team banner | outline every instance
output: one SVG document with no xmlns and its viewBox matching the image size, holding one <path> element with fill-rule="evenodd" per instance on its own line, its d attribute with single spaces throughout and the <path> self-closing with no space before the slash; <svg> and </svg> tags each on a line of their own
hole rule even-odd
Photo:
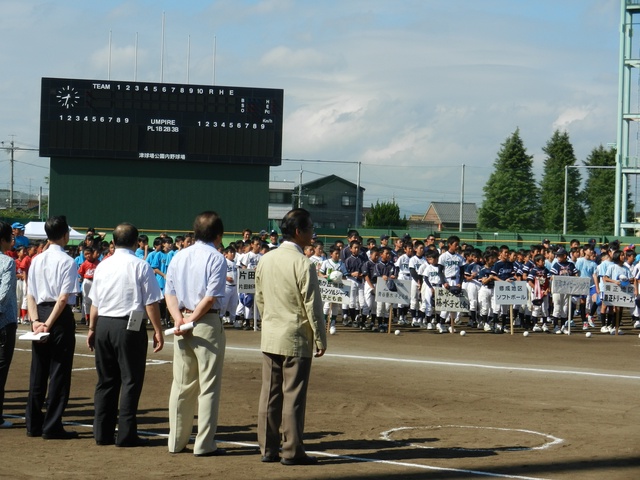
<svg viewBox="0 0 640 480">
<path fill-rule="evenodd" d="M 463 289 L 460 290 L 459 294 L 452 294 L 449 290 L 442 287 L 434 287 L 435 295 L 435 311 L 460 312 L 468 312 L 470 308 L 467 292 Z"/>
<path fill-rule="evenodd" d="M 411 280 L 401 280 L 395 279 L 386 281 L 379 277 L 376 282 L 375 299 L 376 302 L 405 305 L 410 304 Z"/>
<path fill-rule="evenodd" d="M 604 305 L 608 306 L 631 307 L 631 308 L 635 307 L 635 300 L 634 289 L 632 285 L 624 287 L 611 283 L 604 283 L 602 293 L 602 300 Z"/>
<path fill-rule="evenodd" d="M 505 281 L 496 281 L 494 288 L 494 296 L 496 305 L 525 305 L 528 301 L 528 295 L 527 282 L 521 281 L 515 281 L 511 282 Z"/>
<path fill-rule="evenodd" d="M 552 293 L 558 294 L 581 295 L 588 295 L 590 289 L 591 279 L 587 277 L 583 277 L 561 276 L 557 275 L 552 277 L 552 282 L 551 289 Z"/>
<path fill-rule="evenodd" d="M 343 304 L 341 303 L 348 303 L 351 283 L 343 279 L 342 281 L 328 281 L 328 279 L 319 277 L 319 281 L 321 296 L 323 302 Z"/>
<path fill-rule="evenodd" d="M 251 294 L 255 294 L 255 269 L 237 269 L 237 287 L 238 293 Z"/>
</svg>

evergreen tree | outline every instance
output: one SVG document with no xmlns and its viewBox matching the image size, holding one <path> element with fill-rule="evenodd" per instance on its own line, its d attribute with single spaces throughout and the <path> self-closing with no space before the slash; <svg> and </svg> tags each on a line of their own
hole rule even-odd
<svg viewBox="0 0 640 480">
<path fill-rule="evenodd" d="M 598 234 L 611 234 L 614 230 L 615 196 L 615 168 L 599 169 L 601 168 L 588 169 L 588 175 L 583 194 L 587 208 L 586 223 L 586 230 L 591 233 Z M 605 166 L 610 167 L 616 167 L 616 150 L 612 148 L 606 149 L 601 145 L 591 152 L 584 163 L 586 166 L 599 167 Z M 628 218 L 633 219 L 634 205 L 629 196 L 628 203 Z"/>
<path fill-rule="evenodd" d="M 394 202 L 381 202 L 377 201 L 374 207 L 372 203 L 370 211 L 366 214 L 365 221 L 367 228 L 386 228 L 391 226 L 396 227 L 406 227 L 408 223 L 406 217 L 400 218 L 400 207 Z"/>
<path fill-rule="evenodd" d="M 494 170 L 484 187 L 484 200 L 478 214 L 479 227 L 484 230 L 535 231 L 541 227 L 539 211 L 538 189 L 532 173 L 533 157 L 527 154 L 518 128 L 514 133 L 505 140 L 494 163 Z"/>
<path fill-rule="evenodd" d="M 565 166 L 575 166 L 576 162 L 574 151 L 567 132 L 556 131 L 543 149 L 547 156 L 544 162 L 544 174 L 540 185 L 541 195 L 541 208 L 544 231 L 555 232 L 561 231 L 564 220 Z M 567 171 L 567 232 L 584 232 L 585 226 L 585 215 L 582 203 L 582 196 L 580 195 L 581 175 L 578 169 L 570 168 Z"/>
</svg>

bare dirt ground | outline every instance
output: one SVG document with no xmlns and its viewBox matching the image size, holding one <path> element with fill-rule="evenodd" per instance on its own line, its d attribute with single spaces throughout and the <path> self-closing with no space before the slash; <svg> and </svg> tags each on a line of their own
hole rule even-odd
<svg viewBox="0 0 640 480">
<path fill-rule="evenodd" d="M 140 432 L 151 435 L 151 447 L 127 449 L 96 446 L 91 434 L 93 393 L 96 377 L 93 356 L 85 346 L 85 327 L 79 327 L 72 385 L 72 399 L 66 413 L 67 428 L 80 432 L 79 440 L 59 441 L 26 437 L 23 419 L 30 361 L 30 343 L 19 340 L 7 384 L 5 412 L 15 424 L 13 429 L 0 430 L 3 458 L 0 478 L 180 478 L 261 479 L 448 479 L 475 478 L 640 479 L 640 338 L 628 327 L 624 336 L 616 337 L 595 332 L 589 339 L 579 330 L 570 336 L 539 333 L 525 338 L 522 334 L 498 335 L 467 329 L 467 336 L 406 329 L 398 336 L 339 327 L 336 335 L 329 336 L 329 350 L 323 358 L 314 360 L 307 412 L 306 449 L 321 458 L 318 466 L 294 467 L 261 463 L 255 433 L 260 374 L 259 332 L 228 330 L 218 442 L 229 451 L 226 457 L 195 458 L 190 452 L 171 456 L 166 449 L 168 399 L 171 381 L 172 337 L 160 354 L 150 354 L 140 413 Z"/>
</svg>

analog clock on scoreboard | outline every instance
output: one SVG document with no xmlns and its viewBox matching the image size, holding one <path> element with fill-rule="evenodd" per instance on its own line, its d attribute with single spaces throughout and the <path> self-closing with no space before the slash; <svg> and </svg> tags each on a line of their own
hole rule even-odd
<svg viewBox="0 0 640 480">
<path fill-rule="evenodd" d="M 277 89 L 93 80 L 42 78 L 39 156 L 166 161 L 184 161 L 271 165 L 281 165 L 282 138 L 283 90 Z"/>
</svg>

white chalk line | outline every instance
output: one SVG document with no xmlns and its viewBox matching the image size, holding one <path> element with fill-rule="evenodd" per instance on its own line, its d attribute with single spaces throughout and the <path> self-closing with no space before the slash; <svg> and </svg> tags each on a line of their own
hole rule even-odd
<svg viewBox="0 0 640 480">
<path fill-rule="evenodd" d="M 446 361 L 385 357 L 330 353 L 323 355 L 328 358 L 341 358 L 353 360 L 376 361 L 415 364 L 467 368 L 526 372 L 535 373 L 584 376 L 600 378 L 636 380 L 640 380 L 640 375 L 632 375 L 603 373 L 573 370 L 564 370 L 514 366 L 504 366 L 474 363 L 450 362 Z M 227 350 L 243 351 L 257 353 L 261 353 L 261 350 L 256 348 L 226 346 Z M 76 356 L 82 356 L 93 357 L 93 355 L 75 353 Z M 76 334 L 76 337 L 82 338 L 86 338 L 86 335 Z M 173 345 L 173 342 L 165 342 L 165 345 Z M 149 344 L 153 343 L 150 339 Z M 15 349 L 21 351 L 25 350 Z"/>
<path fill-rule="evenodd" d="M 329 458 L 344 459 L 364 463 L 369 463 L 411 468 L 424 470 L 450 472 L 467 474 L 479 476 L 503 478 L 521 480 L 547 480 L 541 477 L 535 477 L 505 474 L 476 470 L 449 468 L 451 467 L 442 467 L 397 461 L 366 458 L 350 455 L 337 454 L 321 451 L 307 451 L 308 454 Z M 226 441 L 221 441 L 217 440 L 215 443 L 259 449 L 259 445 L 254 443 Z M 168 438 L 168 434 L 139 430 L 137 431 L 140 435 L 164 438 Z M 92 430 L 94 425 L 83 424 L 76 422 L 64 422 L 65 425 L 86 428 Z M 7 417 L 21 419 L 25 417 L 10 415 L 4 415 Z"/>
<path fill-rule="evenodd" d="M 434 426 L 410 427 L 399 427 L 391 429 L 381 433 L 381 439 L 406 446 L 427 449 L 439 449 L 459 451 L 486 452 L 492 452 L 496 450 L 491 448 L 439 447 L 420 445 L 401 440 L 395 440 L 391 437 L 395 432 L 421 429 L 428 430 L 433 430 L 445 428 L 455 428 L 517 432 L 545 437 L 548 441 L 539 446 L 533 447 L 518 447 L 500 448 L 501 451 L 521 451 L 544 450 L 563 442 L 564 440 L 549 434 L 525 429 L 521 429 L 481 426 L 453 425 L 438 425 Z"/>
</svg>

